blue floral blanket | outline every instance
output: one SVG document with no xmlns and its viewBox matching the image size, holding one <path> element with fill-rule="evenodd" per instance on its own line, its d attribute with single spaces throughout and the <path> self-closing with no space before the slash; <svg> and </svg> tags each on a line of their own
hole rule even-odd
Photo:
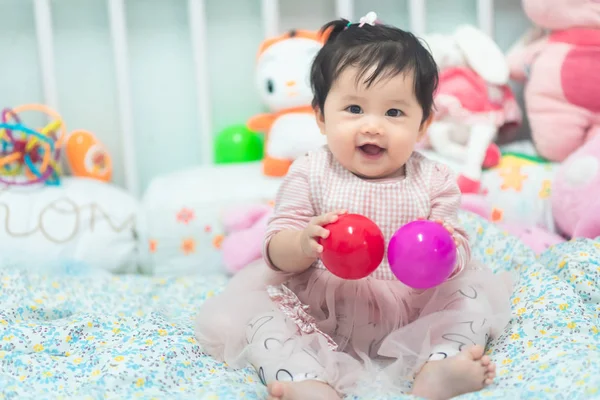
<svg viewBox="0 0 600 400">
<path fill-rule="evenodd" d="M 220 399 L 264 399 L 267 393 L 252 369 L 233 370 L 203 354 L 193 337 L 193 315 L 203 301 L 221 290 L 228 279 L 222 275 L 165 279 L 140 276 L 116 276 L 69 267 L 62 271 L 37 272 L 0 266 L 0 398 L 169 398 Z M 494 385 L 480 392 L 466 395 L 465 399 L 578 399 L 600 397 L 600 241 L 582 240 L 565 243 L 549 250 L 538 258 L 519 241 L 476 217 L 463 215 L 462 219 L 471 236 L 475 255 L 496 270 L 514 271 L 516 288 L 512 298 L 513 318 L 502 335 L 491 344 L 489 352 L 498 366 L 498 377 Z M 373 399 L 393 398 L 387 394 L 372 392 Z"/>
</svg>

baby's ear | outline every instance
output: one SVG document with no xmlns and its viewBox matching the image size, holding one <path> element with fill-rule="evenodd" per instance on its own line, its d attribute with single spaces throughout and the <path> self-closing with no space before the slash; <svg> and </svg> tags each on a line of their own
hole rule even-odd
<svg viewBox="0 0 600 400">
<path fill-rule="evenodd" d="M 435 114 L 434 110 L 432 110 L 429 116 L 426 120 L 422 122 L 420 128 L 419 127 L 418 141 L 422 140 L 427 133 L 428 130 L 430 126 L 433 121 Z"/>
<path fill-rule="evenodd" d="M 321 134 L 325 135 L 325 127 L 324 114 L 321 110 L 319 106 L 318 105 L 314 107 L 314 108 L 316 120 L 321 133 Z"/>
</svg>

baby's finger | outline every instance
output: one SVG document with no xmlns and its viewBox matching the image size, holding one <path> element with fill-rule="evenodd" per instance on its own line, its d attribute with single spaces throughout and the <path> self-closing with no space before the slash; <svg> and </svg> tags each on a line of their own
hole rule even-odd
<svg viewBox="0 0 600 400">
<path fill-rule="evenodd" d="M 310 237 L 313 238 L 319 237 L 320 238 L 325 239 L 329 236 L 330 232 L 330 231 L 326 229 L 319 225 L 314 225 L 309 228 L 308 232 Z"/>
<path fill-rule="evenodd" d="M 336 212 L 330 212 L 332 213 L 327 213 L 317 217 L 314 222 L 315 225 L 324 225 L 335 222 L 338 218 L 338 214 L 334 213 Z"/>
<path fill-rule="evenodd" d="M 459 245 L 460 247 L 461 242 L 461 238 L 455 234 L 453 232 L 452 236 L 454 241 L 458 248 Z"/>
<path fill-rule="evenodd" d="M 323 250 L 323 246 L 321 245 L 316 241 L 312 240 L 310 243 L 310 249 L 314 256 L 319 256 L 322 254 Z"/>
<path fill-rule="evenodd" d="M 325 214 L 326 217 L 329 218 L 335 218 L 336 221 L 339 216 L 347 213 L 347 210 L 343 209 L 339 209 Z"/>
</svg>

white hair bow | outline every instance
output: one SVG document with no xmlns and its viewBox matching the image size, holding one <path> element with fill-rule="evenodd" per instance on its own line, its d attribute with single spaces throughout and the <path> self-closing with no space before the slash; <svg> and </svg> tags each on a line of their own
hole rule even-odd
<svg viewBox="0 0 600 400">
<path fill-rule="evenodd" d="M 365 23 L 374 26 L 377 19 L 377 15 L 375 12 L 371 11 L 364 16 L 360 18 L 359 23 L 359 27 L 362 27 Z"/>
</svg>

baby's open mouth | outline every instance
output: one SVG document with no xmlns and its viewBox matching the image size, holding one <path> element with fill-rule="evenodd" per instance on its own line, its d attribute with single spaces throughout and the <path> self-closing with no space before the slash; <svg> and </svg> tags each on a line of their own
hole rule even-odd
<svg viewBox="0 0 600 400">
<path fill-rule="evenodd" d="M 377 157 L 381 155 L 385 152 L 385 149 L 377 145 L 373 144 L 365 144 L 363 145 L 358 147 L 358 148 L 363 155 L 370 157 Z"/>
</svg>

